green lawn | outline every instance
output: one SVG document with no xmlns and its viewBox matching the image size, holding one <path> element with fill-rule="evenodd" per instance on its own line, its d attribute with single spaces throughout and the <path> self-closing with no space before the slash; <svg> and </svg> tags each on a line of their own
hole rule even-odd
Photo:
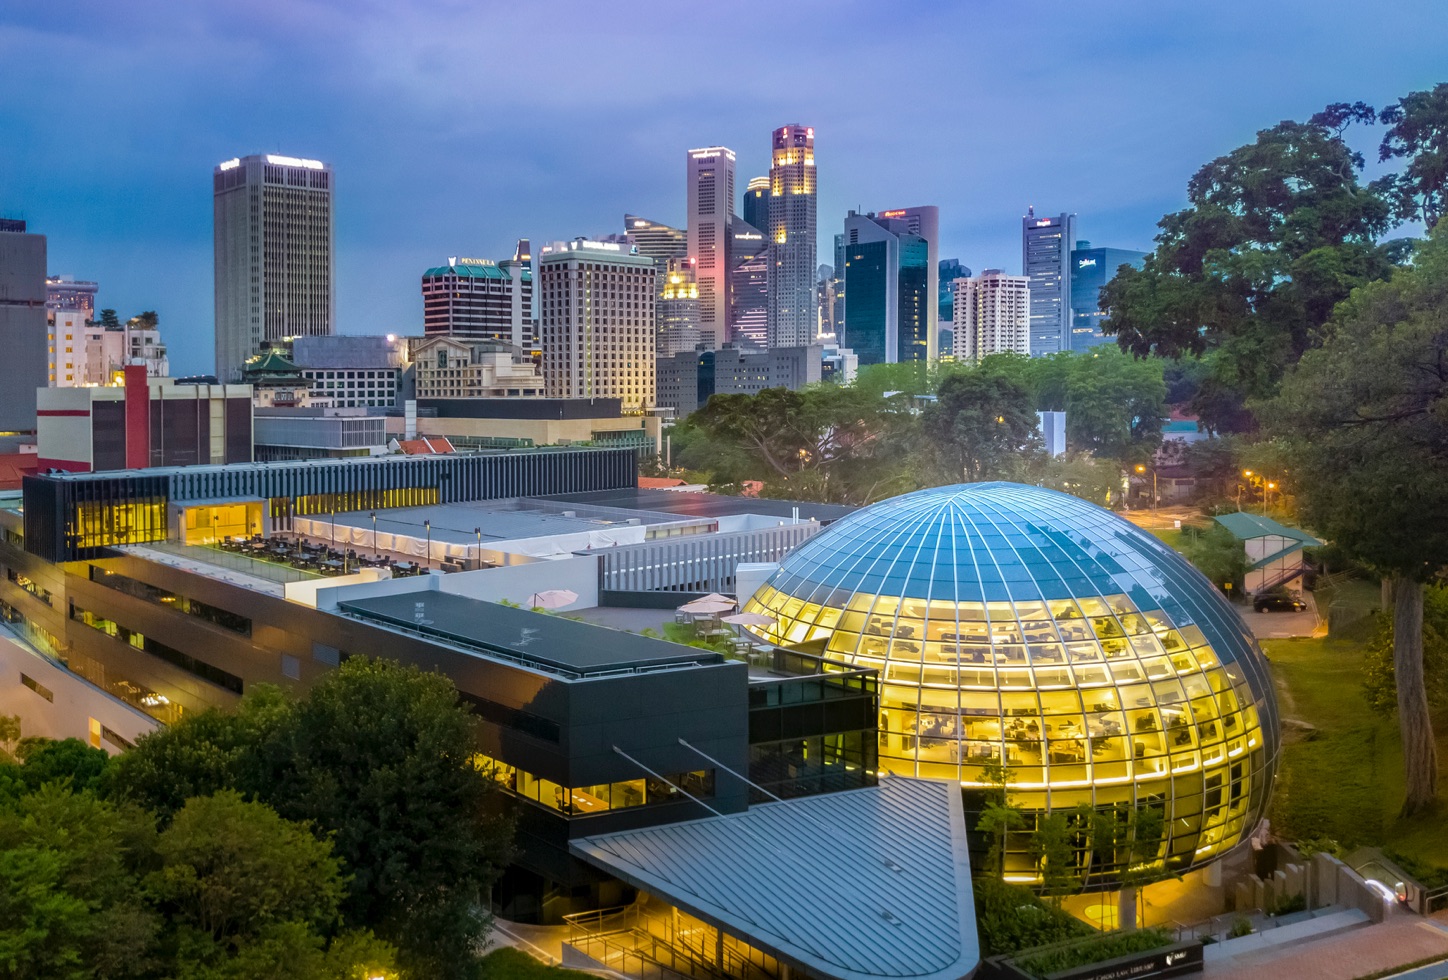
<svg viewBox="0 0 1448 980">
<path fill-rule="evenodd" d="M 1180 550 L 1183 531 L 1179 529 L 1154 529 L 1149 532 L 1158 538 L 1175 550 Z"/>
<path fill-rule="evenodd" d="M 481 961 L 475 975 L 480 980 L 596 980 L 590 974 L 555 966 L 549 966 L 513 947 L 500 947 L 487 954 Z"/>
<path fill-rule="evenodd" d="M 1397 815 L 1403 794 L 1402 758 L 1396 718 L 1374 715 L 1362 693 L 1363 627 L 1324 639 L 1269 640 L 1261 643 L 1271 661 L 1283 717 L 1308 723 L 1316 729 L 1305 733 L 1286 724 L 1283 758 L 1270 814 L 1275 832 L 1290 839 L 1328 838 L 1348 849 L 1364 845 L 1385 846 L 1434 865 L 1448 867 L 1448 806 L 1436 813 L 1402 821 Z M 1440 759 L 1448 759 L 1448 715 L 1435 719 Z"/>
</svg>

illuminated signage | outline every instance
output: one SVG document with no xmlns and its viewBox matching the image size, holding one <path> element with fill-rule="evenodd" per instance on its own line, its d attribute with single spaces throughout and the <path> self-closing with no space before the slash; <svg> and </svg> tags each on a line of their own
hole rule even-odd
<svg viewBox="0 0 1448 980">
<path fill-rule="evenodd" d="M 1094 258 L 1084 258 L 1078 260 L 1078 268 L 1093 267 L 1097 265 L 1097 260 Z"/>
<path fill-rule="evenodd" d="M 807 128 L 806 133 L 808 139 L 813 139 L 814 133 L 812 127 L 811 128 Z"/>
<path fill-rule="evenodd" d="M 239 167 L 240 163 L 239 158 L 234 158 L 219 164 L 219 170 L 226 171 Z"/>
<path fill-rule="evenodd" d="M 903 209 L 899 210 L 887 211 L 881 213 L 880 216 L 886 218 L 891 218 L 902 217 L 906 215 L 907 211 Z"/>
<path fill-rule="evenodd" d="M 635 219 L 634 223 L 634 227 L 638 228 L 645 227 L 649 224 L 645 219 Z"/>
<path fill-rule="evenodd" d="M 450 257 L 449 262 L 450 265 L 482 266 L 494 266 L 497 264 L 493 260 L 464 257 Z"/>
<path fill-rule="evenodd" d="M 274 165 L 300 167 L 318 170 L 324 169 L 324 165 L 321 161 L 275 155 L 267 155 L 265 159 L 267 163 Z"/>
<path fill-rule="evenodd" d="M 1052 220 L 1048 219 L 1040 219 L 1036 221 L 1036 227 L 1048 227 L 1053 224 Z"/>
</svg>

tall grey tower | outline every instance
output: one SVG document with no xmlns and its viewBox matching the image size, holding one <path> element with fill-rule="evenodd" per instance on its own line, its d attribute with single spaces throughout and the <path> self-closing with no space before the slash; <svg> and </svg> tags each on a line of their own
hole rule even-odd
<svg viewBox="0 0 1448 980">
<path fill-rule="evenodd" d="M 726 147 L 714 146 L 688 150 L 687 171 L 687 234 L 688 256 L 694 259 L 698 292 L 700 340 L 716 349 L 725 338 L 728 316 L 729 246 L 730 226 L 734 205 L 735 152 Z"/>
<path fill-rule="evenodd" d="M 319 161 L 274 155 L 254 155 L 222 162 L 214 169 L 215 336 L 216 374 L 223 383 L 238 379 L 243 364 L 264 342 L 292 336 L 317 336 L 335 334 L 334 177 L 332 170 Z"/>
<path fill-rule="evenodd" d="M 1022 274 L 1029 279 L 1030 303 L 1030 356 L 1042 356 L 1071 349 L 1071 284 L 1070 255 L 1076 236 L 1075 215 L 1066 213 L 1053 217 L 1037 217 L 1032 206 L 1022 220 Z"/>
<path fill-rule="evenodd" d="M 0 218 L 0 343 L 5 353 L 6 364 L 0 388 L 0 432 L 34 432 L 37 428 L 37 389 L 47 386 L 49 373 L 46 298 L 47 239 L 43 235 L 28 233 L 24 220 Z"/>
<path fill-rule="evenodd" d="M 796 124 L 790 124 L 773 131 L 767 237 L 770 244 L 768 340 L 769 347 L 805 346 L 814 341 L 817 314 L 814 292 L 817 245 L 817 195 L 813 129 Z"/>
</svg>

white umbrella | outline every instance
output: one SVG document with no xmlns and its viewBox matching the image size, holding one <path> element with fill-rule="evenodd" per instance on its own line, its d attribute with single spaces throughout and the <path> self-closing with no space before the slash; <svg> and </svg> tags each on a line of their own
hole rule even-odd
<svg viewBox="0 0 1448 980">
<path fill-rule="evenodd" d="M 545 590 L 531 595 L 527 604 L 529 608 L 557 609 L 568 605 L 576 601 L 579 597 L 577 593 L 569 590 Z"/>
<path fill-rule="evenodd" d="M 737 606 L 737 600 L 731 597 L 717 593 L 712 593 L 693 601 L 700 602 L 720 602 L 728 604 L 730 607 Z"/>
<path fill-rule="evenodd" d="M 707 598 L 696 600 L 679 607 L 679 611 L 690 614 L 713 614 L 727 611 L 734 608 L 735 603 L 731 601 L 712 601 Z"/>
<path fill-rule="evenodd" d="M 774 618 L 760 613 L 752 612 L 741 612 L 733 615 L 722 617 L 722 621 L 731 624 L 745 626 L 768 626 L 777 623 Z"/>
</svg>

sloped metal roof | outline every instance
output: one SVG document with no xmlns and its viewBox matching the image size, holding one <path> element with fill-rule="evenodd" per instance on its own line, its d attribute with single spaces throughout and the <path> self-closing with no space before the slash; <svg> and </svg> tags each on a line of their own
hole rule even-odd
<svg viewBox="0 0 1448 980">
<path fill-rule="evenodd" d="M 576 840 L 569 847 L 578 857 L 815 976 L 851 980 L 898 978 L 916 980 L 958 980 L 979 965 L 979 952 L 960 792 L 955 784 L 890 776 L 874 787 L 758 805 L 745 812 Z"/>
</svg>

